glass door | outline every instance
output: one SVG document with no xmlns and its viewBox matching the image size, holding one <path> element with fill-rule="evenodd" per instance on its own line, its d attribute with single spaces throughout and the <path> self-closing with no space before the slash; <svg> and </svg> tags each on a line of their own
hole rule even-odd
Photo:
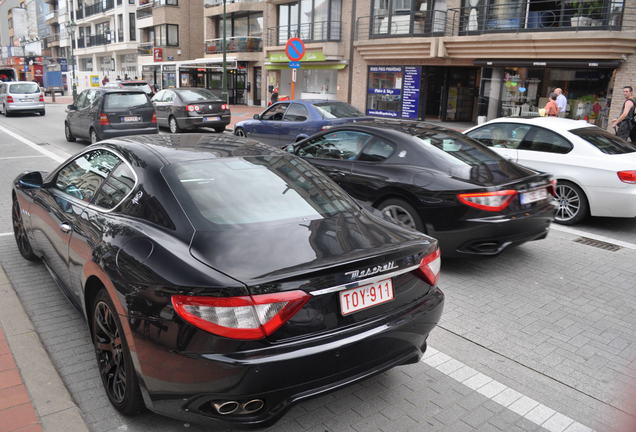
<svg viewBox="0 0 636 432">
<path fill-rule="evenodd" d="M 262 71 L 261 67 L 255 67 L 254 70 L 254 96 L 253 94 L 254 105 L 260 106 L 261 104 L 261 89 Z"/>
</svg>

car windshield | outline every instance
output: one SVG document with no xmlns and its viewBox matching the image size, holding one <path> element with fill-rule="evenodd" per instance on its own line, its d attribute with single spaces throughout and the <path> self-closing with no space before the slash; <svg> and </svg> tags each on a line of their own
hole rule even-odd
<svg viewBox="0 0 636 432">
<path fill-rule="evenodd" d="M 319 103 L 314 103 L 313 106 L 320 112 L 321 116 L 325 119 L 341 118 L 360 117 L 364 115 L 354 107 L 346 103 L 342 102 L 321 102 Z"/>
<path fill-rule="evenodd" d="M 179 93 L 180 96 L 185 103 L 190 103 L 204 101 L 213 101 L 222 102 L 220 96 L 206 89 L 189 89 L 187 90 L 180 90 Z"/>
<path fill-rule="evenodd" d="M 123 83 L 123 87 L 124 86 L 128 88 L 132 88 L 142 90 L 147 93 L 151 93 L 152 91 L 149 85 L 145 83 Z"/>
<path fill-rule="evenodd" d="M 9 87 L 9 93 L 14 94 L 30 94 L 39 93 L 40 89 L 38 85 L 34 83 L 21 83 L 17 84 L 11 84 Z"/>
<path fill-rule="evenodd" d="M 636 144 L 624 140 L 600 128 L 594 127 L 587 127 L 570 130 L 572 134 L 576 135 L 585 140 L 597 148 L 602 152 L 606 154 L 623 154 L 636 152 Z"/>
<path fill-rule="evenodd" d="M 253 224 L 294 220 L 311 220 L 325 218 L 358 210 L 357 206 L 344 192 L 339 189 L 326 177 L 306 162 L 290 155 L 281 156 L 262 156 L 201 160 L 180 163 L 171 166 L 163 173 L 191 219 L 201 221 L 197 229 L 206 230 L 224 229 L 230 225 Z"/>
<path fill-rule="evenodd" d="M 482 144 L 458 133 L 444 132 L 437 130 L 430 130 L 417 133 L 413 137 L 418 145 L 427 152 L 427 156 L 422 162 L 429 167 L 444 172 L 456 178 L 478 184 L 487 185 L 495 185 L 526 176 L 530 173 L 517 165 L 511 163 Z"/>
<path fill-rule="evenodd" d="M 143 105 L 149 103 L 148 99 L 145 93 L 110 93 L 106 95 L 104 106 L 104 110 L 113 109 L 130 108 Z"/>
</svg>

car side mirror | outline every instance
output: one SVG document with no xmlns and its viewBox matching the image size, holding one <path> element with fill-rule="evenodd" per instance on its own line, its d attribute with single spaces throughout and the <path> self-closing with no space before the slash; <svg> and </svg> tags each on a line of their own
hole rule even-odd
<svg viewBox="0 0 636 432">
<path fill-rule="evenodd" d="M 284 150 L 287 151 L 289 153 L 290 153 L 294 154 L 295 150 L 295 148 L 294 144 L 290 144 L 286 146 L 285 145 Z"/>
<path fill-rule="evenodd" d="M 253 119 L 258 120 L 260 120 L 260 115 L 258 114 L 254 114 Z"/>
<path fill-rule="evenodd" d="M 43 180 L 41 172 L 36 171 L 34 172 L 30 172 L 26 173 L 19 177 L 18 181 L 19 185 L 25 188 L 41 188 L 43 185 Z"/>
<path fill-rule="evenodd" d="M 67 104 L 67 109 L 72 111 L 77 109 L 76 105 L 72 104 L 68 105 Z"/>
</svg>

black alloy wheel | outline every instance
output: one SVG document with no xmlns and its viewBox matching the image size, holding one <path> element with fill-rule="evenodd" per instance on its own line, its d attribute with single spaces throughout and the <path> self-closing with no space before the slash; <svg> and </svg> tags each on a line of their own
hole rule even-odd
<svg viewBox="0 0 636 432">
<path fill-rule="evenodd" d="M 399 225 L 418 231 L 424 232 L 424 226 L 421 218 L 415 209 L 407 202 L 401 199 L 391 198 L 381 203 L 377 208 L 384 214 L 385 218 Z"/>
<path fill-rule="evenodd" d="M 238 129 L 237 127 L 234 133 L 236 136 L 242 137 L 246 137 L 247 136 L 244 130 L 245 129 L 239 127 Z"/>
<path fill-rule="evenodd" d="M 38 259 L 34 253 L 29 240 L 23 223 L 20 206 L 16 198 L 14 199 L 12 209 L 12 222 L 14 235 L 20 254 L 26 259 L 32 261 L 37 261 Z"/>
<path fill-rule="evenodd" d="M 556 188 L 556 197 L 558 206 L 555 217 L 555 222 L 565 225 L 573 225 L 579 223 L 588 215 L 589 207 L 585 194 L 580 187 L 568 181 L 558 181 Z"/>
<path fill-rule="evenodd" d="M 98 365 L 100 375 L 109 400 L 116 409 L 125 415 L 132 415 L 141 411 L 144 406 L 129 350 L 123 334 L 122 328 L 115 308 L 106 291 L 102 289 L 97 294 L 92 311 L 92 333 Z"/>
<path fill-rule="evenodd" d="M 76 139 L 73 135 L 70 129 L 70 126 L 68 122 L 65 122 L 65 135 L 67 142 L 75 142 L 76 140 Z"/>
</svg>

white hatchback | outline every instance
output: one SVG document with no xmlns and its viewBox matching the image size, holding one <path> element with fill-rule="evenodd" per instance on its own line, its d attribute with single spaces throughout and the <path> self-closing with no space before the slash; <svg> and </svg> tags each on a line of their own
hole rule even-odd
<svg viewBox="0 0 636 432">
<path fill-rule="evenodd" d="M 502 156 L 533 169 L 550 173 L 557 179 L 556 193 L 559 205 L 555 218 L 556 222 L 569 225 L 578 223 L 588 215 L 611 217 L 636 217 L 636 144 L 625 141 L 606 131 L 585 121 L 548 117 L 530 118 L 499 118 L 472 128 L 463 133 L 488 146 Z"/>
</svg>

